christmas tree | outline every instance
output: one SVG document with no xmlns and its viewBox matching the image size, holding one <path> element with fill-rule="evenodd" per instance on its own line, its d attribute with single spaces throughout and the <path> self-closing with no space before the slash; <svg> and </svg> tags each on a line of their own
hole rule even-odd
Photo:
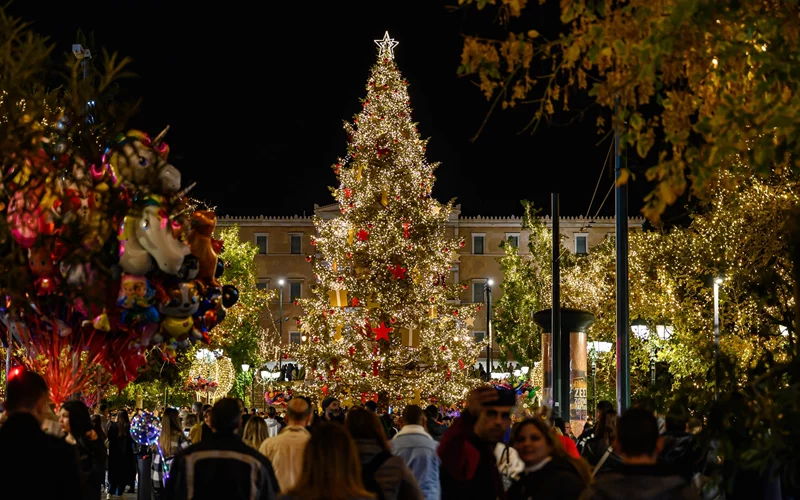
<svg viewBox="0 0 800 500">
<path fill-rule="evenodd" d="M 345 128 L 348 136 L 347 155 L 332 166 L 340 187 L 330 189 L 339 204 L 342 215 L 331 220 L 314 220 L 318 236 L 311 241 L 319 253 L 311 257 L 318 282 L 310 298 L 299 300 L 305 313 L 298 321 L 306 340 L 292 352 L 306 369 L 306 379 L 324 394 L 343 398 L 346 404 L 356 399 L 371 399 L 394 405 L 438 403 L 449 404 L 461 402 L 469 387 L 478 382 L 468 376 L 481 348 L 468 330 L 480 305 L 456 306 L 463 284 L 447 283 L 452 261 L 457 260 L 457 249 L 464 241 L 445 239 L 445 225 L 453 204 L 443 205 L 431 197 L 435 166 L 425 161 L 426 140 L 421 140 L 411 116 L 407 86 L 394 61 L 393 50 L 397 43 L 386 34 L 382 40 L 375 40 L 379 47 L 378 61 L 371 71 L 362 110 Z"/>
</svg>

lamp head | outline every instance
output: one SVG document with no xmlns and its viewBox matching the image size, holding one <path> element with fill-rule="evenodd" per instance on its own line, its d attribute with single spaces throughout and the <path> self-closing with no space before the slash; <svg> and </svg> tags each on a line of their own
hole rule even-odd
<svg viewBox="0 0 800 500">
<path fill-rule="evenodd" d="M 250 365 L 245 363 L 246 364 L 242 364 L 241 367 L 244 372 L 248 372 L 250 367 Z"/>
<path fill-rule="evenodd" d="M 489 286 L 493 286 L 494 282 L 492 279 L 489 279 L 487 282 L 487 283 Z"/>
<path fill-rule="evenodd" d="M 280 279 L 278 282 L 279 285 L 282 286 L 286 283 L 285 282 L 283 279 Z"/>
<path fill-rule="evenodd" d="M 723 283 L 724 279 L 722 277 L 718 277 L 716 278 L 715 279 L 715 284 L 720 285 Z"/>
</svg>

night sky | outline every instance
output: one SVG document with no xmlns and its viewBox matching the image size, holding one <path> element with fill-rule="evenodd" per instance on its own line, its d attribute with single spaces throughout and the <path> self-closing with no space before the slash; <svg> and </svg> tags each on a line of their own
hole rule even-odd
<svg viewBox="0 0 800 500">
<path fill-rule="evenodd" d="M 529 199 L 549 212 L 549 192 L 560 191 L 562 215 L 585 215 L 610 144 L 601 143 L 594 126 L 598 110 L 589 108 L 582 120 L 576 112 L 560 114 L 553 124 L 533 134 L 519 133 L 532 115 L 531 107 L 497 112 L 476 142 L 471 142 L 490 105 L 471 80 L 457 77 L 463 33 L 497 34 L 490 15 L 447 11 L 446 6 L 456 0 L 257 2 L 228 1 L 215 3 L 119 0 L 66 2 L 19 0 L 9 8 L 10 13 L 33 22 L 34 30 L 51 37 L 58 53 L 69 51 L 79 29 L 94 34 L 96 45 L 131 57 L 137 78 L 121 82 L 127 95 L 141 95 L 144 107 L 133 124 L 154 135 L 168 124 L 172 163 L 182 170 L 184 183 L 199 182 L 193 195 L 217 207 L 219 215 L 278 215 L 311 214 L 314 203 L 322 205 L 333 202 L 327 186 L 336 183 L 330 165 L 345 153 L 346 139 L 341 123 L 358 112 L 371 66 L 376 62 L 377 48 L 373 42 L 387 30 L 400 44 L 394 51 L 399 68 L 410 84 L 411 104 L 422 137 L 430 137 L 428 160 L 441 162 L 432 194 L 441 201 L 456 197 L 466 215 L 521 215 L 520 199 Z M 531 12 L 528 25 L 552 36 L 560 28 L 556 1 Z M 610 165 L 605 169 L 591 213 L 595 213 L 612 184 Z M 635 216 L 646 188 L 640 181 L 630 194 L 631 214 Z M 613 215 L 614 193 L 607 198 L 601 214 Z"/>
</svg>

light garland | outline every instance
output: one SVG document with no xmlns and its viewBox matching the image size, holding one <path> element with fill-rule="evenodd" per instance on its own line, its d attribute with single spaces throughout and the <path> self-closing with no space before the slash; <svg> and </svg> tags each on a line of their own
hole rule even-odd
<svg viewBox="0 0 800 500">
<path fill-rule="evenodd" d="M 311 242 L 323 260 L 310 256 L 318 282 L 310 298 L 299 300 L 306 314 L 297 323 L 309 339 L 291 352 L 306 369 L 307 379 L 323 395 L 367 399 L 378 393 L 385 403 L 401 405 L 408 401 L 426 400 L 448 404 L 461 402 L 476 381 L 468 375 L 482 347 L 474 341 L 465 321 L 476 316 L 479 305 L 462 306 L 447 302 L 460 295 L 463 284 L 447 284 L 453 255 L 464 241 L 445 239 L 445 225 L 453 206 L 440 204 L 431 197 L 435 166 L 425 161 L 426 140 L 421 140 L 411 117 L 407 84 L 395 65 L 392 50 L 396 43 L 386 35 L 379 45 L 379 59 L 369 77 L 362 112 L 344 126 L 349 138 L 347 155 L 332 166 L 340 185 L 333 191 L 343 216 L 330 220 L 314 219 L 318 234 Z"/>
<path fill-rule="evenodd" d="M 220 399 L 226 396 L 229 391 L 233 388 L 235 376 L 235 372 L 234 367 L 230 358 L 223 356 L 221 351 L 210 351 L 206 349 L 202 349 L 198 351 L 196 359 L 192 364 L 189 370 L 189 379 L 195 379 L 200 377 L 208 381 L 216 382 L 218 385 L 216 389 L 213 393 L 201 392 L 195 392 L 198 398 L 213 396 L 214 401 Z"/>
<path fill-rule="evenodd" d="M 711 278 L 722 274 L 726 278 L 721 288 L 721 350 L 735 357 L 741 366 L 753 365 L 765 350 L 772 352 L 778 360 L 785 358 L 788 340 L 780 331 L 780 324 L 796 332 L 791 264 L 784 229 L 790 210 L 800 202 L 797 180 L 790 174 L 773 173 L 770 177 L 742 179 L 720 169 L 718 183 L 707 204 L 687 228 L 675 228 L 668 232 L 649 231 L 631 233 L 629 261 L 630 317 L 644 319 L 654 328 L 656 324 L 670 324 L 673 332 L 668 340 L 656 338 L 640 339 L 631 334 L 631 358 L 645 375 L 652 351 L 657 348 L 658 360 L 667 362 L 677 385 L 684 378 L 707 380 L 706 373 L 713 364 L 713 312 Z M 501 263 L 506 273 L 503 285 L 503 296 L 497 301 L 497 338 L 517 351 L 528 345 L 540 345 L 540 329 L 523 330 L 514 327 L 515 318 L 522 314 L 521 305 L 536 303 L 542 308 L 550 307 L 549 246 L 549 231 L 535 219 L 527 224 L 536 252 L 522 256 L 508 247 Z M 562 306 L 582 309 L 595 313 L 595 322 L 588 331 L 592 340 L 611 341 L 615 340 L 615 256 L 613 240 L 608 239 L 595 246 L 586 257 L 562 252 Z"/>
</svg>

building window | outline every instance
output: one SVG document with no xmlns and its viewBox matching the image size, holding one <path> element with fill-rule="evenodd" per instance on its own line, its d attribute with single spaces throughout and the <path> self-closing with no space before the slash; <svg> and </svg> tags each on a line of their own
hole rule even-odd
<svg viewBox="0 0 800 500">
<path fill-rule="evenodd" d="M 460 266 L 456 265 L 451 267 L 451 268 L 453 283 L 459 283 L 459 267 Z"/>
<path fill-rule="evenodd" d="M 262 278 L 258 278 L 256 285 L 257 289 L 260 290 L 264 290 L 268 289 L 269 280 L 267 279 Z"/>
<path fill-rule="evenodd" d="M 301 332 L 297 331 L 290 331 L 289 333 L 290 339 L 290 343 L 293 344 L 299 344 L 302 342 L 301 337 Z"/>
<path fill-rule="evenodd" d="M 519 248 L 519 233 L 505 233 L 505 241 L 510 243 L 514 248 Z"/>
<path fill-rule="evenodd" d="M 258 248 L 258 255 L 266 255 L 268 252 L 268 233 L 255 233 L 255 243 Z"/>
<path fill-rule="evenodd" d="M 302 282 L 298 281 L 290 281 L 289 286 L 290 284 L 290 302 L 293 302 L 298 299 L 302 297 Z"/>
<path fill-rule="evenodd" d="M 575 254 L 588 254 L 588 234 L 584 233 L 575 233 Z"/>
<path fill-rule="evenodd" d="M 485 342 L 485 332 L 483 331 L 473 331 L 474 341 L 477 343 L 481 343 Z"/>
<path fill-rule="evenodd" d="M 484 302 L 485 298 L 485 293 L 486 279 L 475 279 L 472 283 L 472 303 L 479 303 Z"/>
<path fill-rule="evenodd" d="M 302 233 L 290 233 L 290 254 L 301 254 L 302 248 Z"/>
<path fill-rule="evenodd" d="M 485 233 L 472 233 L 473 254 L 485 254 Z"/>
</svg>

